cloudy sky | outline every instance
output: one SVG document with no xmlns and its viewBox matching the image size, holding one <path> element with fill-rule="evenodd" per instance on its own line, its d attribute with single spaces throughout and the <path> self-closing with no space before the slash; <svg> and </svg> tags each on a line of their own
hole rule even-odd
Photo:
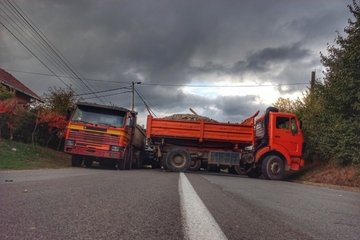
<svg viewBox="0 0 360 240">
<path fill-rule="evenodd" d="M 73 0 L 0 0 L 0 67 L 6 70 L 40 96 L 54 86 L 65 88 L 71 85 L 85 101 L 131 107 L 131 96 L 130 87 L 132 82 L 142 82 L 135 85 L 135 108 L 139 113 L 139 122 L 144 125 L 147 113 L 143 100 L 159 118 L 177 113 L 190 113 L 189 107 L 202 115 L 221 121 L 239 122 L 252 115 L 258 110 L 262 112 L 280 97 L 295 99 L 309 87 L 311 71 L 316 70 L 316 78 L 323 78 L 319 52 L 326 53 L 327 43 L 333 45 L 337 30 L 341 34 L 351 15 L 347 7 L 351 0 L 306 0 L 300 1 L 278 0 L 227 1 L 205 0 Z M 32 31 L 27 22 L 39 33 L 40 37 Z M 49 49 L 44 40 L 53 50 Z"/>
</svg>

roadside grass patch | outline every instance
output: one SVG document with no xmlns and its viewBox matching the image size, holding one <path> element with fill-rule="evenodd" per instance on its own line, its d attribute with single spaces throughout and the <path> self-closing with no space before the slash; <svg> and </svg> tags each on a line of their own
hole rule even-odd
<svg viewBox="0 0 360 240">
<path fill-rule="evenodd" d="M 286 176 L 286 180 L 294 180 L 325 184 L 334 185 L 353 187 L 360 187 L 360 166 L 342 166 L 336 165 L 332 163 L 314 163 L 307 166 L 296 172 L 293 172 Z"/>
<path fill-rule="evenodd" d="M 0 169 L 5 170 L 17 170 L 30 169 L 53 168 L 57 168 L 70 167 L 71 165 L 70 156 L 67 154 L 47 148 L 41 147 L 36 145 L 34 146 L 31 144 L 26 144 L 14 141 L 6 140 L 2 139 L 0 142 Z"/>
</svg>

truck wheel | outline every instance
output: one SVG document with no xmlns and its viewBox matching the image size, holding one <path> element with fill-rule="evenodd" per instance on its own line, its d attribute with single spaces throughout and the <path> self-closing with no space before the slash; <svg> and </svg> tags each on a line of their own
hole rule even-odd
<svg viewBox="0 0 360 240">
<path fill-rule="evenodd" d="M 280 180 L 283 178 L 285 170 L 283 160 L 279 157 L 275 155 L 269 155 L 271 156 L 267 156 L 262 163 L 262 173 L 265 178 L 271 180 Z"/>
<path fill-rule="evenodd" d="M 82 163 L 82 160 L 80 155 L 77 155 L 75 154 L 71 156 L 71 160 L 72 166 L 80 167 Z"/>
<path fill-rule="evenodd" d="M 122 159 L 118 160 L 118 165 L 117 163 L 118 167 L 118 170 L 125 170 L 125 163 L 126 163 L 125 159 Z"/>
<path fill-rule="evenodd" d="M 127 149 L 129 148 L 125 149 L 124 157 L 123 159 L 119 159 L 118 162 L 118 170 L 125 170 L 126 166 L 126 163 L 128 156 L 129 149 Z"/>
<path fill-rule="evenodd" d="M 239 175 L 243 174 L 243 172 L 240 167 L 241 166 L 234 166 L 234 170 L 235 174 Z"/>
<path fill-rule="evenodd" d="M 166 156 L 163 156 L 161 159 L 161 164 L 165 170 L 169 170 L 169 168 L 166 162 Z"/>
<path fill-rule="evenodd" d="M 133 158 L 133 152 L 131 147 L 129 148 L 128 149 L 126 157 L 125 169 L 127 170 L 131 170 L 132 166 Z"/>
<path fill-rule="evenodd" d="M 181 172 L 185 171 L 189 168 L 191 160 L 190 154 L 189 153 L 186 149 L 180 148 L 175 148 L 171 150 L 170 150 L 167 155 L 165 161 L 170 171 Z"/>
<path fill-rule="evenodd" d="M 198 171 L 200 169 L 201 165 L 201 160 L 191 160 L 190 165 L 188 169 L 188 170 L 193 171 Z"/>
<path fill-rule="evenodd" d="M 93 163 L 94 162 L 90 159 L 85 159 L 84 162 L 84 166 L 87 168 L 91 168 Z"/>
</svg>

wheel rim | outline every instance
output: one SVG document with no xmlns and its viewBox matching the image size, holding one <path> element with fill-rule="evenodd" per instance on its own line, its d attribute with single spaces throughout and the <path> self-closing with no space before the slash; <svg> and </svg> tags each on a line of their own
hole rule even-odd
<svg viewBox="0 0 360 240">
<path fill-rule="evenodd" d="M 186 161 L 186 159 L 184 155 L 180 154 L 176 154 L 172 157 L 171 161 L 173 165 L 177 167 L 181 167 L 185 165 Z"/>
<path fill-rule="evenodd" d="M 273 175 L 279 175 L 281 171 L 281 167 L 279 163 L 275 162 L 273 162 L 270 166 L 270 170 Z"/>
</svg>

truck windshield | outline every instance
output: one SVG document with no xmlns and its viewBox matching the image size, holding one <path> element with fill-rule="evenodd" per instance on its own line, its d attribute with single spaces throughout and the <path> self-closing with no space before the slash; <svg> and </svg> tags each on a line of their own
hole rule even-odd
<svg viewBox="0 0 360 240">
<path fill-rule="evenodd" d="M 124 121 L 126 113 L 125 111 L 119 111 L 111 109 L 97 108 L 92 107 L 88 106 L 78 106 L 76 109 L 74 114 L 71 120 L 74 122 L 82 122 L 102 125 L 116 127 L 124 127 Z"/>
</svg>

